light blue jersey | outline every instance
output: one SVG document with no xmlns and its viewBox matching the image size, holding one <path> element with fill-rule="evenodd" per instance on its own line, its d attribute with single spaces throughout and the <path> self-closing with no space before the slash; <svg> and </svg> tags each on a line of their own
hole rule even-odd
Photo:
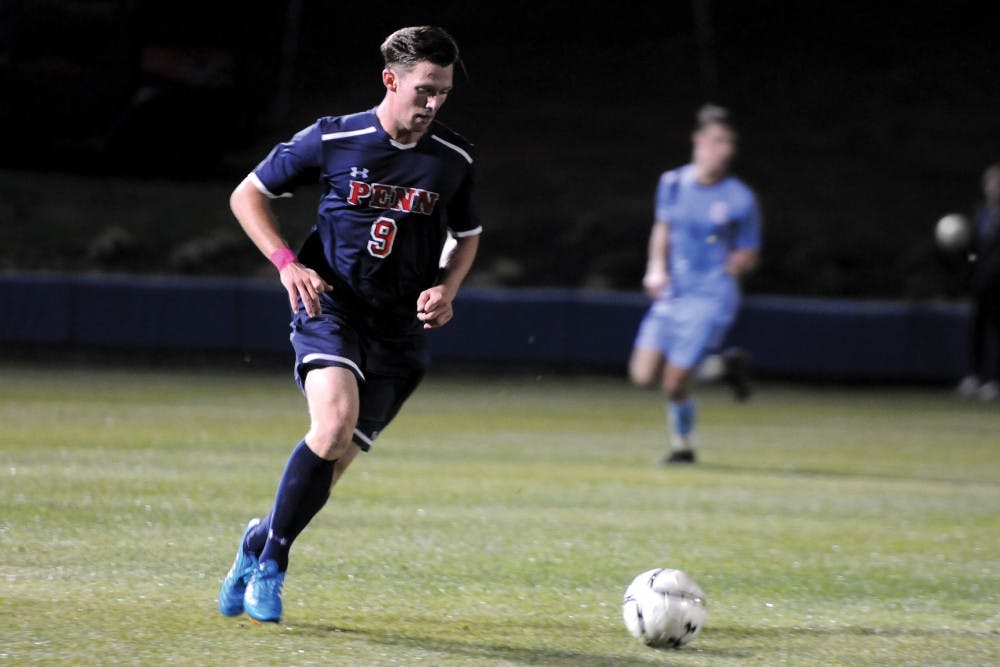
<svg viewBox="0 0 1000 667">
<path fill-rule="evenodd" d="M 726 273 L 725 267 L 728 254 L 737 249 L 760 249 L 760 216 L 755 196 L 751 190 L 737 178 L 730 176 L 715 184 L 707 186 L 697 183 L 694 166 L 687 165 L 679 169 L 666 172 L 662 175 L 657 190 L 655 208 L 655 220 L 669 224 L 669 254 L 667 264 L 670 278 L 669 297 L 700 296 L 732 300 L 734 308 L 738 299 L 738 285 L 735 278 Z"/>
<path fill-rule="evenodd" d="M 688 165 L 662 174 L 656 193 L 655 216 L 656 222 L 669 225 L 668 271 L 670 280 L 662 295 L 653 305 L 641 325 L 635 343 L 637 347 L 661 350 L 672 365 L 691 369 L 708 353 L 720 345 L 737 312 L 740 294 L 738 280 L 726 272 L 726 261 L 731 252 L 742 249 L 758 250 L 760 245 L 760 214 L 754 193 L 737 178 L 731 176 L 707 187 L 696 182 L 694 166 Z"/>
</svg>

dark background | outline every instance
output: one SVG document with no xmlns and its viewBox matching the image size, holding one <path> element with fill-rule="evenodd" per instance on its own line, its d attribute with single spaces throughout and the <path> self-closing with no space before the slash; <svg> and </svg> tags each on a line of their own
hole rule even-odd
<svg viewBox="0 0 1000 667">
<path fill-rule="evenodd" d="M 321 115 L 347 113 L 373 106 L 381 99 L 379 42 L 400 25 L 436 22 L 456 35 L 468 70 L 442 114 L 443 121 L 478 144 L 479 200 L 488 226 L 473 283 L 635 289 L 641 279 L 655 183 L 660 172 L 687 161 L 694 110 L 707 99 L 732 107 L 742 131 L 743 149 L 735 169 L 760 195 L 765 215 L 765 263 L 747 286 L 752 292 L 837 296 L 928 298 L 962 294 L 962 260 L 936 251 L 930 233 L 938 216 L 972 207 L 983 167 L 999 158 L 998 24 L 974 3 L 841 3 L 677 1 L 659 2 L 351 3 L 310 0 L 288 3 L 0 0 L 0 270 L 83 271 L 271 276 L 271 268 L 237 229 L 227 209 L 228 192 L 273 145 Z M 315 198 L 305 193 L 278 208 L 287 237 L 298 240 L 312 223 Z"/>
</svg>

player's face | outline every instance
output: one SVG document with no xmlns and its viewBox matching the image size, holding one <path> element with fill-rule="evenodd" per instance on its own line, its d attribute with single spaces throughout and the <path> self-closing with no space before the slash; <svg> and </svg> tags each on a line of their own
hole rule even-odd
<svg viewBox="0 0 1000 667">
<path fill-rule="evenodd" d="M 717 177 L 727 172 L 730 164 L 736 152 L 737 144 L 737 138 L 735 133 L 725 125 L 717 124 L 711 124 L 693 134 L 693 161 L 702 173 L 711 177 Z"/>
<path fill-rule="evenodd" d="M 453 66 L 441 66 L 428 62 L 419 62 L 408 70 L 391 71 L 386 84 L 393 94 L 394 119 L 399 129 L 418 134 L 426 131 L 440 109 L 444 104 L 453 86 Z"/>
</svg>

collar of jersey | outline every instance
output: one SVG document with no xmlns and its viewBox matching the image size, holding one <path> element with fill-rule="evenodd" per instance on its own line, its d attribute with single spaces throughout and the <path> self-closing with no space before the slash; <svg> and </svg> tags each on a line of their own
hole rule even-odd
<svg viewBox="0 0 1000 667">
<path fill-rule="evenodd" d="M 419 141 L 407 144 L 400 143 L 389 137 L 389 143 L 393 146 L 399 149 L 404 150 L 408 150 L 416 147 Z"/>
<path fill-rule="evenodd" d="M 695 167 L 693 163 L 688 163 L 683 170 L 681 180 L 691 187 L 702 190 L 711 190 L 720 186 L 727 182 L 733 176 L 728 172 L 723 178 L 716 182 L 709 185 L 702 184 L 697 180 Z"/>
<path fill-rule="evenodd" d="M 388 134 L 382 126 L 376 114 L 377 107 L 373 107 L 370 111 L 372 117 L 372 121 L 378 132 L 394 147 L 400 150 L 409 150 L 416 147 L 419 143 L 427 135 L 426 131 L 417 141 L 406 144 L 398 142 L 388 135 Z"/>
</svg>

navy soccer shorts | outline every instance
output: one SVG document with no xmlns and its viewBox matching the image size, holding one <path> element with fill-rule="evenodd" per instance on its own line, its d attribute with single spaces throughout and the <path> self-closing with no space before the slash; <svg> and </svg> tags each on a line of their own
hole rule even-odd
<svg viewBox="0 0 1000 667">
<path fill-rule="evenodd" d="M 354 373 L 359 383 L 360 409 L 354 440 L 362 450 L 368 451 L 380 432 L 388 425 L 421 381 L 429 364 L 425 336 L 418 323 L 410 327 L 387 326 L 343 307 L 330 293 L 321 295 L 322 313 L 316 317 L 309 317 L 301 306 L 291 321 L 291 340 L 296 356 L 294 372 L 297 383 L 304 392 L 306 374 L 314 368 L 334 366 L 346 368 Z"/>
</svg>

